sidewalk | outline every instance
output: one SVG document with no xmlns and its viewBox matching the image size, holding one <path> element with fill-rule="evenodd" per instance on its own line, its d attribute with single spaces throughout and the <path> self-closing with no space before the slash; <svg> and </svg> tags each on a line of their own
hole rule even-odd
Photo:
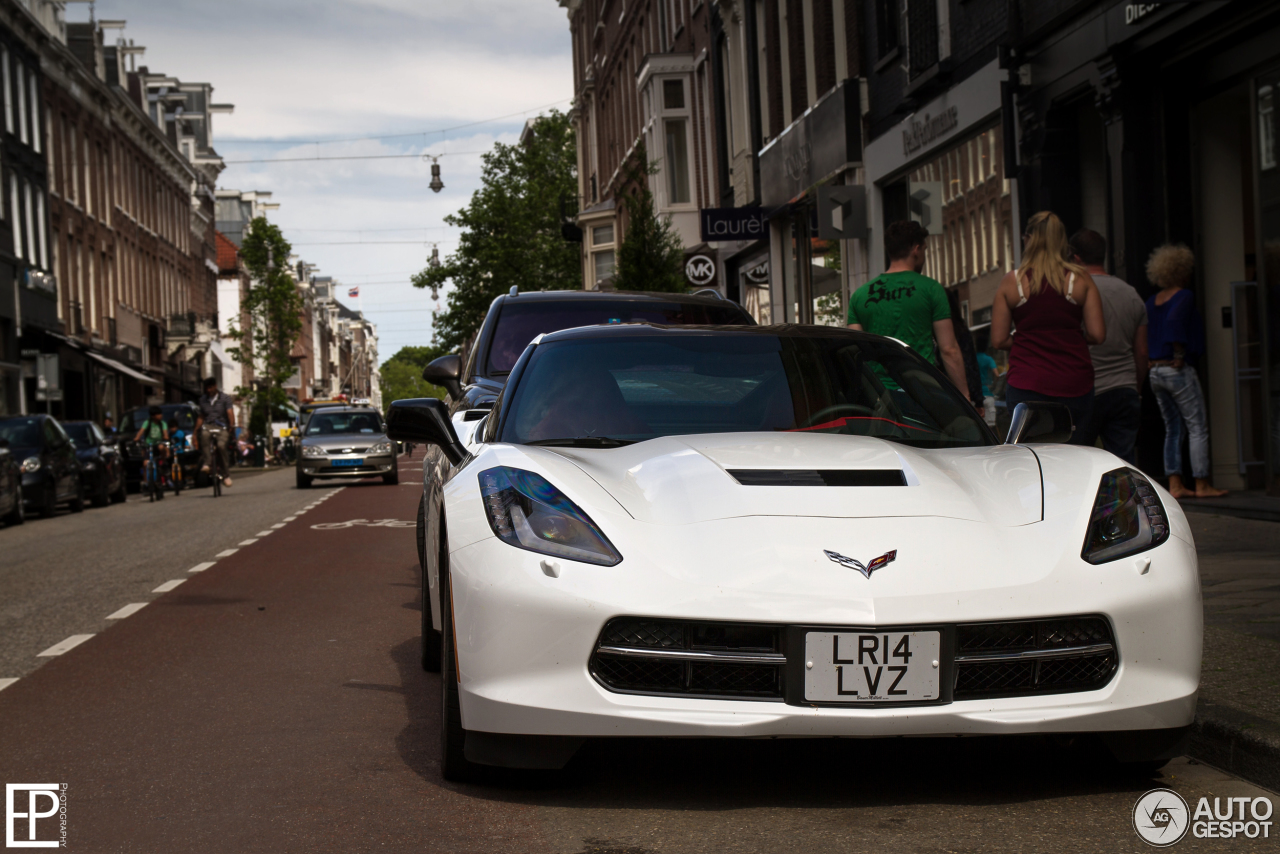
<svg viewBox="0 0 1280 854">
<path fill-rule="evenodd" d="M 1235 516 L 1241 518 L 1280 522 L 1280 497 L 1268 496 L 1264 490 L 1231 491 L 1224 497 L 1212 499 L 1185 499 L 1180 502 L 1184 510 L 1190 513 L 1206 513 Z"/>
<path fill-rule="evenodd" d="M 1202 760 L 1276 790 L 1280 790 L 1280 525 L 1259 519 L 1235 516 L 1234 509 L 1266 513 L 1268 502 L 1276 502 L 1276 520 L 1280 522 L 1280 500 L 1243 493 L 1233 509 L 1224 505 L 1225 499 L 1184 504 L 1196 540 L 1205 608 L 1204 659 L 1200 695 L 1191 753 Z"/>
</svg>

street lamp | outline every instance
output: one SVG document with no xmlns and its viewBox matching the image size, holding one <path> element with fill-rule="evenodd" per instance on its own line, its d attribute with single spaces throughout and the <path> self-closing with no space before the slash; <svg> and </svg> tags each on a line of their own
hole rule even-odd
<svg viewBox="0 0 1280 854">
<path fill-rule="evenodd" d="M 439 193 L 444 187 L 441 177 L 440 167 L 438 163 L 438 156 L 424 155 L 423 160 L 430 158 L 432 162 L 431 171 L 431 181 L 429 186 L 432 191 Z"/>
</svg>

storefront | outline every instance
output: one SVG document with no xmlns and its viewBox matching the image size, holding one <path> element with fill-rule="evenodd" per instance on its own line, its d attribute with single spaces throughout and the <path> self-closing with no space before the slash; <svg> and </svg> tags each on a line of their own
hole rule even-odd
<svg viewBox="0 0 1280 854">
<path fill-rule="evenodd" d="M 1197 364 L 1208 408 L 1213 479 L 1220 488 L 1277 488 L 1280 484 L 1280 167 L 1277 163 L 1275 102 L 1280 80 L 1280 9 L 1271 3 L 1178 4 L 1116 5 L 1022 50 L 1023 84 L 1018 94 L 1024 177 L 1025 209 L 1055 209 L 1071 230 L 1087 226 L 1109 237 L 1109 268 L 1148 297 L 1154 292 L 1144 273 L 1150 251 L 1165 243 L 1184 243 L 1196 253 L 1197 265 L 1193 286 L 1204 325 L 1205 352 Z M 1149 401 L 1139 437 L 1139 465 L 1159 475 L 1163 424 Z"/>
<path fill-rule="evenodd" d="M 924 273 L 956 293 L 962 316 L 975 333 L 989 326 L 993 298 L 1002 277 L 1017 264 L 1020 253 L 1016 188 L 1005 168 L 1005 131 L 1000 98 L 1004 73 L 994 60 L 866 145 L 866 167 L 872 236 L 869 242 L 870 276 L 879 275 L 889 264 L 884 255 L 883 235 L 888 223 L 911 219 L 924 225 L 930 234 Z"/>
</svg>

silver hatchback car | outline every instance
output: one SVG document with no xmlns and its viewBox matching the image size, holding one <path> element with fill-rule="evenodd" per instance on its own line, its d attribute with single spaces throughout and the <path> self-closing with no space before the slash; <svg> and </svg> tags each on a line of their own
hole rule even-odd
<svg viewBox="0 0 1280 854">
<path fill-rule="evenodd" d="M 385 484 L 398 484 L 397 444 L 387 438 L 381 413 L 372 407 L 334 406 L 315 410 L 307 421 L 298 456 L 296 474 L 298 488 L 308 488 L 314 478 L 364 478 L 381 475 Z"/>
</svg>

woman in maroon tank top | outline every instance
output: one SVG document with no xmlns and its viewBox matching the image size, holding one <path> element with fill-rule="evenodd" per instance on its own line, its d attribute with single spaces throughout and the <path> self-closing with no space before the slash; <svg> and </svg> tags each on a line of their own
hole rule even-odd
<svg viewBox="0 0 1280 854">
<path fill-rule="evenodd" d="M 1070 409 L 1074 425 L 1084 425 L 1092 406 L 1094 375 L 1088 344 L 1101 344 L 1105 337 L 1105 326 L 1098 288 L 1084 269 L 1072 262 L 1065 228 L 1057 215 L 1047 211 L 1032 216 L 1025 234 L 1022 266 L 1003 277 L 993 304 L 991 338 L 994 347 L 1010 350 L 1006 402 L 1010 412 L 1020 402 L 1044 400 L 1063 403 Z"/>
</svg>

